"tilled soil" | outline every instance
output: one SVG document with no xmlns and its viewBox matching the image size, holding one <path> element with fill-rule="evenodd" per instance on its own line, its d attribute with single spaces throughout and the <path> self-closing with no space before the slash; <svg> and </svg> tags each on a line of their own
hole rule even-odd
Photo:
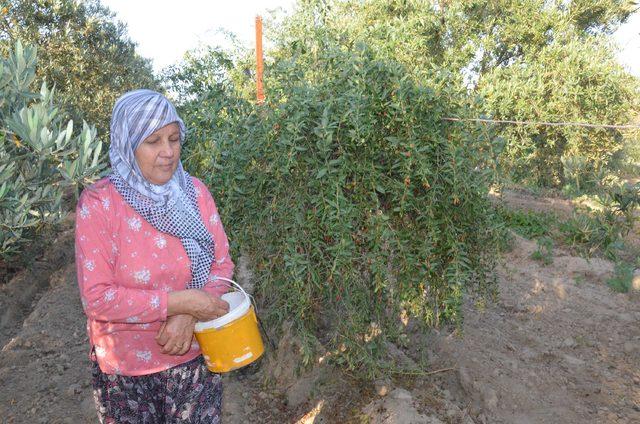
<svg viewBox="0 0 640 424">
<path fill-rule="evenodd" d="M 259 365 L 225 376 L 224 417 L 226 422 L 277 423 L 341 423 L 345 422 L 398 423 L 640 423 L 640 293 L 616 294 L 605 285 L 614 264 L 600 259 L 587 260 L 556 249 L 553 262 L 547 266 L 530 258 L 536 243 L 516 236 L 513 250 L 505 255 L 498 270 L 499 289 L 496 301 L 483 302 L 469 298 L 464 306 L 464 322 L 459 329 L 413 332 L 408 349 L 396 348 L 395 356 L 404 362 L 428 359 L 434 374 L 403 377 L 363 384 L 326 365 L 296 375 L 294 367 L 297 345 L 285 332 L 279 343 Z M 84 318 L 77 291 L 73 253 L 73 235 L 70 227 L 60 233 L 52 251 L 46 255 L 40 268 L 22 271 L 0 289 L 2 317 L 0 363 L 0 418 L 7 423 L 95 423 L 96 417 L 90 388 L 88 350 Z M 28 284 L 37 280 L 37 289 L 29 289 Z"/>
<path fill-rule="evenodd" d="M 557 251 L 553 264 L 546 266 L 529 258 L 536 248 L 536 243 L 517 237 L 515 249 L 507 255 L 499 271 L 500 292 L 497 303 L 484 307 L 469 303 L 465 306 L 465 320 L 461 334 L 432 336 L 434 365 L 455 365 L 456 374 L 443 381 L 441 387 L 448 390 L 459 405 L 466 405 L 472 416 L 479 420 L 494 423 L 640 423 L 640 297 L 639 293 L 618 294 L 611 291 L 604 283 L 614 268 L 610 262 L 599 259 L 586 260 Z"/>
</svg>

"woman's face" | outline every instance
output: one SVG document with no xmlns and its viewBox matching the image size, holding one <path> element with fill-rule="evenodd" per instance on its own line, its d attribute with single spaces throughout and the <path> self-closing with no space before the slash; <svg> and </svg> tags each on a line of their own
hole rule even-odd
<svg viewBox="0 0 640 424">
<path fill-rule="evenodd" d="M 162 185 L 169 181 L 177 168 L 180 158 L 180 152 L 181 148 L 179 127 L 177 123 L 171 123 L 159 129 L 150 135 L 140 143 L 135 152 L 135 158 L 139 166 L 144 177 L 153 184 Z"/>
</svg>

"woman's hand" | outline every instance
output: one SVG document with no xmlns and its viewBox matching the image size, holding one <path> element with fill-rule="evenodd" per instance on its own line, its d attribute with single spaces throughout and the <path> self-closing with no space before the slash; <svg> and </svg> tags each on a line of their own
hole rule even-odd
<svg viewBox="0 0 640 424">
<path fill-rule="evenodd" d="M 168 315 L 171 316 L 181 314 L 188 314 L 193 316 L 200 321 L 208 321 L 219 317 L 227 313 L 229 308 L 228 303 L 217 297 L 215 297 L 202 290 L 194 289 L 170 292 L 168 298 Z"/>
<path fill-rule="evenodd" d="M 183 355 L 189 351 L 191 346 L 193 335 L 194 327 L 196 320 L 193 316 L 186 314 L 172 315 L 164 322 L 155 338 L 158 344 L 162 346 L 161 353 L 172 355 Z"/>
<path fill-rule="evenodd" d="M 204 291 L 200 290 L 190 290 L 192 293 L 192 297 L 190 305 L 190 314 L 200 321 L 207 321 L 215 319 L 226 314 L 229 310 L 229 304 L 223 300 L 217 297 L 215 297 Z"/>
</svg>

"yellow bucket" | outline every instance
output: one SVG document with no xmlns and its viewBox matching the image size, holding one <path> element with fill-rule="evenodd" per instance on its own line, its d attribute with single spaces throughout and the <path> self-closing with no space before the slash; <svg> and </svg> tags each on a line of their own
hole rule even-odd
<svg viewBox="0 0 640 424">
<path fill-rule="evenodd" d="M 264 352 L 264 347 L 258 327 L 257 317 L 249 295 L 234 281 L 221 277 L 217 279 L 226 281 L 236 286 L 239 290 L 223 294 L 221 298 L 229 304 L 229 313 L 211 321 L 195 323 L 195 335 L 203 354 L 206 363 L 209 370 L 216 373 L 224 373 L 240 368 L 257 360 Z"/>
</svg>

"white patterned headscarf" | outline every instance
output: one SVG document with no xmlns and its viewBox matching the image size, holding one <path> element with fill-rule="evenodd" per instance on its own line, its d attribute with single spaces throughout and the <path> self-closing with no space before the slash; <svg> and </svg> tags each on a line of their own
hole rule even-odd
<svg viewBox="0 0 640 424">
<path fill-rule="evenodd" d="M 170 180 L 162 185 L 156 185 L 145 179 L 135 158 L 135 151 L 140 144 L 155 131 L 171 123 L 177 123 L 180 130 L 180 142 L 184 143 L 186 131 L 185 126 L 170 101 L 161 94 L 151 90 L 142 89 L 127 92 L 116 101 L 112 114 L 109 156 L 112 170 L 109 179 L 128 204 L 156 229 L 179 238 L 182 243 L 191 262 L 192 279 L 186 288 L 201 288 L 208 282 L 211 265 L 215 259 L 214 253 L 215 249 L 214 241 L 204 225 L 200 215 L 193 181 L 180 162 Z"/>
</svg>

